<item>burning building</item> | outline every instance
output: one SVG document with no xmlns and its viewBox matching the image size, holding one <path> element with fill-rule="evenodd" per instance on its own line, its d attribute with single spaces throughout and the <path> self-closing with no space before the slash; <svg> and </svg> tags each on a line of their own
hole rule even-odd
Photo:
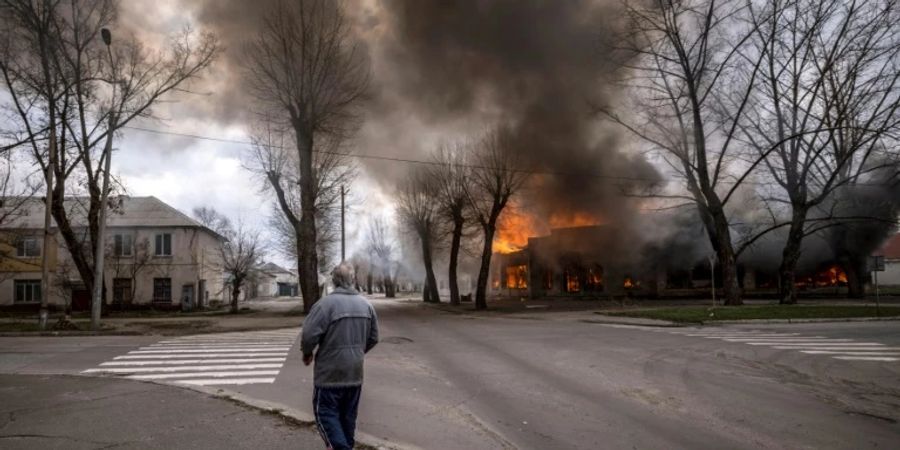
<svg viewBox="0 0 900 450">
<path fill-rule="evenodd" d="M 634 230 L 610 224 L 552 228 L 538 236 L 522 238 L 522 234 L 537 233 L 534 229 L 501 230 L 495 243 L 490 283 L 491 293 L 500 296 L 515 296 L 531 298 L 550 297 L 586 297 L 601 298 L 633 295 L 644 297 L 673 297 L 706 295 L 714 282 L 718 286 L 722 276 L 718 267 L 712 267 L 706 258 L 697 254 L 683 255 L 687 251 L 670 242 L 655 246 L 635 241 Z M 810 261 L 798 272 L 796 283 L 799 289 L 810 294 L 839 295 L 846 292 L 849 278 L 843 267 L 828 257 Z M 778 289 L 777 258 L 771 258 L 766 265 L 742 263 L 738 266 L 739 283 L 747 295 L 773 296 Z M 890 266 L 882 284 L 891 284 L 893 270 L 900 266 L 896 247 L 900 248 L 900 237 L 895 236 L 881 250 Z M 533 223 L 530 218 L 505 222 L 505 227 L 521 227 Z"/>
<path fill-rule="evenodd" d="M 513 251 L 507 242 L 495 246 L 496 251 L 493 258 L 491 286 L 493 293 L 525 296 L 533 298 L 547 296 L 590 296 L 623 295 L 632 291 L 656 288 L 656 270 L 648 270 L 634 263 L 640 260 L 637 247 L 626 238 L 627 234 L 615 226 L 606 224 L 555 228 L 551 228 L 548 234 L 527 238 L 527 244 Z"/>
</svg>

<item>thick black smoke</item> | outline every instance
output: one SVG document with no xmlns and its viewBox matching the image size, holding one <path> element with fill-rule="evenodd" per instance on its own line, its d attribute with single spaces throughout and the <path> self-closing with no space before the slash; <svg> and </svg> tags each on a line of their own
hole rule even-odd
<svg viewBox="0 0 900 450">
<path fill-rule="evenodd" d="M 399 0 L 386 3 L 393 39 L 386 53 L 405 87 L 404 95 L 412 100 L 426 121 L 433 123 L 470 115 L 485 115 L 486 110 L 493 119 L 512 125 L 517 135 L 517 145 L 524 167 L 546 172 L 525 195 L 524 206 L 541 215 L 556 213 L 588 212 L 611 221 L 627 220 L 628 210 L 620 189 L 623 178 L 658 179 L 656 171 L 642 158 L 628 156 L 620 150 L 620 134 L 603 127 L 591 113 L 591 105 L 604 100 L 607 86 L 619 76 L 622 66 L 613 50 L 621 16 L 618 3 L 574 0 L 525 1 L 519 0 L 483 0 L 437 1 Z"/>
</svg>

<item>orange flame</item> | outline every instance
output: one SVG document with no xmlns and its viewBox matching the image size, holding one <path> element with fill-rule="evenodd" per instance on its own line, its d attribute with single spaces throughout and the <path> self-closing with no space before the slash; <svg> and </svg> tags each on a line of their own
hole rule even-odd
<svg viewBox="0 0 900 450">
<path fill-rule="evenodd" d="M 518 213 L 507 213 L 501 216 L 493 242 L 493 251 L 505 254 L 511 253 L 521 250 L 527 246 L 528 238 L 548 235 L 552 229 L 600 225 L 604 222 L 600 219 L 585 212 L 555 212 L 547 219 L 541 219 L 535 216 Z"/>
</svg>

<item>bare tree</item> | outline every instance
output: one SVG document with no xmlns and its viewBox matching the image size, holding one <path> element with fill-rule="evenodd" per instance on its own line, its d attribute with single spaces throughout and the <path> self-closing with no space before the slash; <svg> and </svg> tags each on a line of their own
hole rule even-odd
<svg viewBox="0 0 900 450">
<path fill-rule="evenodd" d="M 152 106 L 196 76 L 210 64 L 218 52 L 217 40 L 210 34 L 195 35 L 187 30 L 170 38 L 168 48 L 159 52 L 149 51 L 131 37 L 117 35 L 111 46 L 106 46 L 99 38 L 102 28 L 114 28 L 117 8 L 112 0 L 91 1 L 77 0 L 36 2 L 17 0 L 4 0 L 0 5 L 4 18 L 0 49 L 0 72 L 9 96 L 3 107 L 16 122 L 18 141 L 28 148 L 43 173 L 48 191 L 48 212 L 53 216 L 80 276 L 89 291 L 94 290 L 93 250 L 98 239 L 104 193 L 103 172 L 111 152 L 113 135 L 136 118 L 151 116 Z M 84 189 L 88 195 L 87 216 L 89 240 L 80 240 L 64 201 L 69 191 Z"/>
<path fill-rule="evenodd" d="M 767 231 L 787 226 L 788 230 L 779 271 L 780 303 L 796 304 L 795 272 L 805 238 L 843 221 L 872 219 L 860 217 L 843 216 L 835 210 L 835 197 L 845 185 L 867 178 L 897 163 L 886 155 L 895 146 L 900 116 L 899 62 L 900 58 L 900 32 L 895 25 L 900 18 L 900 7 L 893 1 L 846 2 L 839 0 L 771 0 L 762 5 L 748 2 L 756 33 L 749 43 L 752 51 L 745 52 L 764 56 L 758 80 L 754 87 L 753 106 L 739 123 L 743 140 L 763 161 L 772 186 L 766 194 L 767 201 L 787 211 Z"/>
<path fill-rule="evenodd" d="M 440 234 L 438 187 L 432 174 L 426 171 L 420 170 L 413 172 L 409 178 L 399 186 L 397 198 L 397 211 L 402 223 L 416 234 L 421 245 L 422 259 L 426 274 L 426 280 L 423 295 L 424 301 L 436 303 L 440 301 L 439 293 L 433 266 L 433 262 L 437 238 Z"/>
<path fill-rule="evenodd" d="M 231 290 L 231 313 L 238 313 L 238 302 L 242 287 L 248 279 L 252 277 L 254 270 L 261 264 L 264 253 L 264 247 L 259 233 L 246 227 L 241 223 L 226 235 L 227 240 L 220 248 L 220 260 L 221 268 L 229 278 L 228 283 Z"/>
<path fill-rule="evenodd" d="M 470 173 L 466 160 L 468 151 L 464 143 L 442 145 L 438 148 L 434 157 L 436 164 L 430 171 L 430 175 L 435 181 L 440 215 L 451 224 L 449 228 L 451 240 L 448 267 L 448 277 L 450 293 L 450 304 L 455 305 L 460 304 L 457 270 L 462 239 L 468 222 L 467 214 L 468 210 L 468 201 L 466 195 L 466 186 Z"/>
<path fill-rule="evenodd" d="M 205 227 L 223 236 L 229 233 L 233 230 L 233 226 L 229 218 L 212 207 L 204 206 L 193 208 L 192 212 L 196 220 Z"/>
<path fill-rule="evenodd" d="M 747 162 L 742 159 L 742 149 L 735 141 L 738 122 L 746 113 L 762 60 L 762 55 L 746 52 L 746 42 L 756 33 L 752 25 L 748 25 L 746 5 L 742 2 L 718 2 L 714 0 L 700 0 L 677 2 L 656 0 L 651 2 L 634 2 L 626 5 L 626 11 L 632 24 L 627 51 L 633 60 L 625 65 L 631 74 L 624 84 L 636 93 L 630 106 L 637 118 L 601 107 L 600 111 L 658 151 L 659 157 L 684 183 L 685 194 L 650 193 L 646 196 L 690 202 L 696 208 L 721 267 L 725 304 L 742 305 L 732 227 L 727 207 L 763 157 Z M 725 115 L 721 112 L 724 104 L 730 108 Z"/>
<path fill-rule="evenodd" d="M 275 191 L 278 206 L 268 220 L 273 233 L 276 246 L 282 254 L 298 262 L 301 254 L 301 242 L 297 228 L 298 218 L 302 216 L 300 176 L 298 172 L 299 163 L 297 153 L 286 137 L 284 130 L 268 118 L 254 134 L 252 151 L 245 165 L 249 170 L 261 176 L 265 190 Z M 316 176 L 314 190 L 316 229 L 316 254 L 318 267 L 328 267 L 333 265 L 340 238 L 340 204 L 341 188 L 352 184 L 357 174 L 357 168 L 349 156 L 338 147 L 339 142 L 330 141 L 331 145 L 323 143 L 313 155 L 314 172 Z M 304 307 L 311 307 L 312 303 L 304 301 Z"/>
<path fill-rule="evenodd" d="M 486 133 L 472 149 L 471 158 L 473 169 L 470 174 L 468 182 L 464 184 L 466 196 L 474 218 L 481 228 L 484 240 L 481 255 L 481 262 L 476 289 L 475 309 L 487 309 L 486 292 L 490 269 L 493 242 L 498 220 L 511 199 L 525 183 L 528 175 L 517 164 L 516 152 L 510 131 L 504 128 L 499 128 Z"/>
<path fill-rule="evenodd" d="M 275 120 L 293 131 L 299 169 L 298 174 L 300 216 L 296 215 L 282 185 L 281 172 L 273 172 L 270 181 L 284 214 L 296 231 L 298 244 L 298 269 L 305 310 L 319 298 L 317 242 L 317 186 L 319 182 L 313 155 L 318 150 L 335 148 L 357 125 L 357 108 L 367 89 L 369 77 L 368 65 L 361 50 L 351 40 L 351 32 L 340 3 L 328 0 L 300 0 L 291 2 L 279 1 L 265 16 L 255 37 L 247 43 L 244 64 L 247 74 L 247 85 L 266 111 L 279 112 Z"/>
<path fill-rule="evenodd" d="M 381 272 L 381 276 L 384 287 L 384 292 L 386 297 L 391 298 L 395 297 L 395 285 L 392 273 L 395 260 L 395 247 L 394 240 L 387 222 L 381 217 L 375 217 L 371 219 L 367 232 L 367 239 L 370 253 L 374 264 Z M 370 275 L 374 272 L 375 268 L 370 266 Z M 371 286 L 371 279 L 367 281 Z M 369 287 L 369 292 L 371 295 L 371 287 Z"/>
</svg>

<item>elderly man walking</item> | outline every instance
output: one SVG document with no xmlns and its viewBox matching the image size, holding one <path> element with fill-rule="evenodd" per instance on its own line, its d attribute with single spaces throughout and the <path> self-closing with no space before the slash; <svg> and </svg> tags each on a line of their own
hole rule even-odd
<svg viewBox="0 0 900 450">
<path fill-rule="evenodd" d="M 352 267 L 342 262 L 331 272 L 335 288 L 334 292 L 315 303 L 303 323 L 301 348 L 304 362 L 308 366 L 315 358 L 313 407 L 318 429 L 329 450 L 353 449 L 357 414 L 363 378 L 364 355 L 378 343 L 378 331 L 377 318 L 373 306 L 353 288 L 355 274 Z"/>
</svg>

